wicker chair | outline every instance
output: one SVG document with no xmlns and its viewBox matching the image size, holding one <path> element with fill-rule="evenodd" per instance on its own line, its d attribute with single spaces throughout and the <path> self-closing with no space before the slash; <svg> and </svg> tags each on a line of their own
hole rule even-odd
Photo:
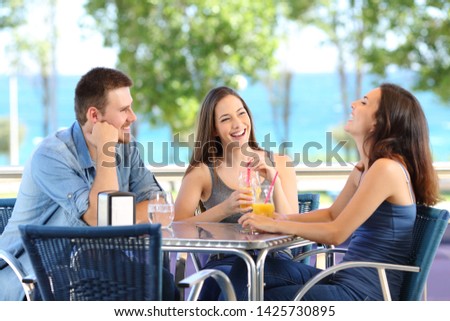
<svg viewBox="0 0 450 321">
<path fill-rule="evenodd" d="M 14 206 L 15 206 L 16 198 L 0 198 L 0 235 L 3 233 L 4 229 L 8 222 L 11 216 Z"/>
<path fill-rule="evenodd" d="M 299 213 L 304 213 L 309 212 L 315 210 L 319 208 L 320 200 L 320 193 L 299 193 L 298 196 Z M 303 247 L 291 249 L 292 255 L 296 257 L 308 251 L 312 250 L 312 245 L 308 245 Z M 304 258 L 300 261 L 306 264 L 310 264 L 310 256 Z"/>
<path fill-rule="evenodd" d="M 139 224 L 130 226 L 72 227 L 33 225 L 23 225 L 19 226 L 23 242 L 33 267 L 34 275 L 26 275 L 20 261 L 7 252 L 0 250 L 0 256 L 13 270 L 22 283 L 27 300 L 76 300 L 87 301 L 158 300 L 162 300 L 162 268 L 161 231 L 159 224 Z M 193 275 L 187 280 L 182 280 L 182 287 L 194 286 L 197 293 L 207 277 L 214 277 L 230 301 L 236 299 L 231 283 L 224 273 L 214 270 L 205 270 L 199 275 Z M 196 300 L 196 296 L 190 298 Z"/>
</svg>

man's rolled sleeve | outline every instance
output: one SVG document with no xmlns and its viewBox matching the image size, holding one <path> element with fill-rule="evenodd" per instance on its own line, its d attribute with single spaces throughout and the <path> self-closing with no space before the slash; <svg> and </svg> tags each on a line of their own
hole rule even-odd
<svg viewBox="0 0 450 321">
<path fill-rule="evenodd" d="M 79 167 L 78 164 L 73 164 L 74 162 L 63 157 L 57 157 L 52 153 L 46 153 L 45 151 L 34 154 L 32 175 L 35 182 L 46 196 L 57 204 L 74 219 L 79 220 L 86 211 L 88 207 L 89 199 L 90 184 L 88 175 L 83 175 L 83 169 L 74 167 L 75 166 Z"/>
</svg>

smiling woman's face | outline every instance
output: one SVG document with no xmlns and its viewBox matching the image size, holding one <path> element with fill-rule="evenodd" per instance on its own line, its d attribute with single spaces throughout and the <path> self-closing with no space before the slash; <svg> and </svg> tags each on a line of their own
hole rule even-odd
<svg viewBox="0 0 450 321">
<path fill-rule="evenodd" d="M 215 135 L 219 136 L 223 145 L 225 146 L 233 142 L 237 142 L 240 146 L 248 142 L 251 129 L 251 122 L 248 114 L 240 99 L 232 95 L 228 95 L 218 102 L 215 109 L 215 125 L 216 131 Z"/>
</svg>

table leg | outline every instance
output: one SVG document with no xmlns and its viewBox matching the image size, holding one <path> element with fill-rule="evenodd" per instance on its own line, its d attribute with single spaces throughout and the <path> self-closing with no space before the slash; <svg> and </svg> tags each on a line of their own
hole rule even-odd
<svg viewBox="0 0 450 321">
<path fill-rule="evenodd" d="M 246 264 L 248 273 L 248 295 L 249 301 L 257 301 L 258 299 L 258 291 L 259 285 L 258 280 L 258 275 L 257 268 L 253 259 L 251 255 L 250 255 L 245 251 L 236 251 L 235 254 L 239 256 L 243 259 Z"/>
<path fill-rule="evenodd" d="M 234 254 L 242 258 L 246 264 L 248 273 L 248 295 L 249 301 L 254 301 L 258 300 L 258 289 L 259 285 L 257 277 L 257 269 L 254 261 L 251 255 L 245 250 L 227 248 L 223 248 L 220 250 L 216 247 L 213 248 L 207 247 L 200 248 L 200 247 L 194 249 L 186 246 L 177 246 L 163 245 L 162 248 L 163 252 L 167 251 L 174 252 L 181 252 L 204 253 L 227 253 Z"/>
<path fill-rule="evenodd" d="M 265 260 L 269 251 L 268 249 L 264 249 L 259 251 L 256 261 L 256 277 L 258 281 L 257 284 L 257 291 L 256 296 L 258 301 L 264 301 L 264 266 Z"/>
</svg>

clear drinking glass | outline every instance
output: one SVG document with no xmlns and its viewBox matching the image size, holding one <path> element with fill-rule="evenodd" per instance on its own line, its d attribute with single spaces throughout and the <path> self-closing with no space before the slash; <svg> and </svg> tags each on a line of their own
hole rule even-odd
<svg viewBox="0 0 450 321">
<path fill-rule="evenodd" d="M 238 182 L 239 187 L 247 190 L 249 192 L 245 193 L 250 196 L 254 199 L 256 191 L 257 193 L 260 185 L 259 178 L 259 174 L 255 171 L 250 168 L 244 167 L 246 168 L 241 168 L 239 175 Z M 252 210 L 251 204 L 241 204 L 240 207 L 241 213 L 244 214 Z"/>
<path fill-rule="evenodd" d="M 245 167 L 240 170 L 238 182 L 240 187 L 245 189 L 249 192 L 245 194 L 252 196 L 252 203 L 255 201 L 255 196 L 260 193 L 261 187 L 260 189 L 260 184 L 259 173 L 250 168 Z M 244 214 L 250 212 L 252 209 L 252 204 L 242 204 L 240 206 L 241 213 Z M 247 234 L 256 234 L 256 232 L 250 228 L 243 228 L 241 232 Z"/>
<path fill-rule="evenodd" d="M 261 186 L 260 193 L 256 194 L 254 202 L 252 206 L 253 212 L 254 213 L 258 215 L 263 215 L 268 217 L 273 218 L 274 216 L 275 207 L 274 206 L 272 194 L 270 190 L 270 185 L 268 184 L 262 184 Z"/>
<path fill-rule="evenodd" d="M 254 190 L 254 200 L 252 206 L 252 210 L 254 214 L 258 215 L 262 215 L 273 218 L 275 209 L 273 201 L 272 194 L 270 190 L 270 184 L 262 184 Z M 255 235 L 260 233 L 258 231 L 251 228 L 247 228 L 242 230 L 244 233 L 251 234 Z"/>
<path fill-rule="evenodd" d="M 149 200 L 148 209 L 149 221 L 153 224 L 161 224 L 161 228 L 170 228 L 174 218 L 174 205 L 173 198 L 171 193 L 166 191 L 155 191 L 151 192 Z"/>
</svg>

